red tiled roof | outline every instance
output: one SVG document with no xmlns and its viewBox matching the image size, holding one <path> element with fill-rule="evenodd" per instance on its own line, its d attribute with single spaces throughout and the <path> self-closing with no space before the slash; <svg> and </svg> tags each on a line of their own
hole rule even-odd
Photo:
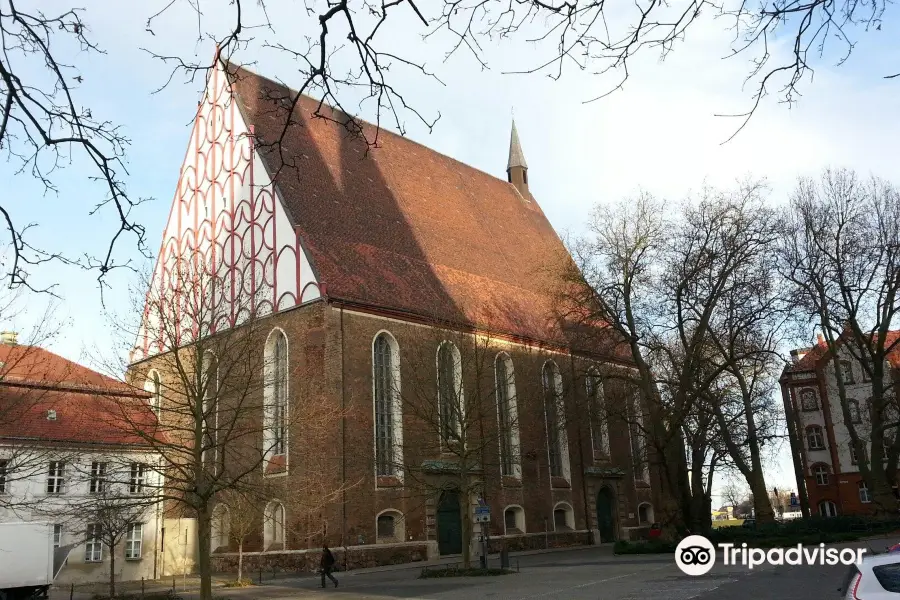
<svg viewBox="0 0 900 600">
<path fill-rule="evenodd" d="M 39 347 L 0 344 L 0 360 L 4 363 L 0 370 L 0 440 L 30 440 L 59 444 L 142 445 L 140 431 L 153 431 L 157 423 L 155 416 L 149 407 L 148 394 Z M 55 419 L 48 419 L 48 413 L 55 410 Z"/>
<path fill-rule="evenodd" d="M 818 361 L 826 356 L 828 352 L 827 342 L 823 339 L 814 346 L 808 349 L 803 357 L 795 364 L 789 365 L 785 370 L 790 372 L 805 371 L 809 371 L 814 370 Z M 895 366 L 900 366 L 900 334 L 900 330 L 896 331 L 889 331 L 886 337 L 885 346 L 887 348 L 894 346 L 888 353 L 887 358 L 890 363 Z M 841 343 L 839 338 L 837 343 Z"/>
<path fill-rule="evenodd" d="M 320 104 L 312 98 L 302 97 L 294 111 L 293 122 L 277 151 L 268 146 L 280 138 L 286 118 L 283 98 L 292 98 L 296 92 L 249 71 L 229 65 L 235 94 L 245 120 L 260 140 L 258 149 L 270 173 L 277 173 L 276 184 L 320 282 L 326 285 L 328 297 L 540 341 L 569 344 L 565 330 L 554 317 L 551 271 L 567 256 L 564 246 L 533 197 L 522 197 L 513 185 L 393 133 L 380 130 L 378 147 L 369 149 L 340 124 L 312 116 Z M 338 122 L 347 118 L 324 105 L 320 112 Z M 363 124 L 370 137 L 375 126 Z"/>
</svg>

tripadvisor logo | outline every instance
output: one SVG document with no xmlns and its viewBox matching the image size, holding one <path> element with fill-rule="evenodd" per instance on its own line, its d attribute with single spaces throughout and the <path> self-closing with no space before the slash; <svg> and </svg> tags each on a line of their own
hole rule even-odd
<svg viewBox="0 0 900 600">
<path fill-rule="evenodd" d="M 722 565 L 743 565 L 750 569 L 762 565 L 826 565 L 830 566 L 860 564 L 866 550 L 850 548 L 826 548 L 824 543 L 811 547 L 805 547 L 801 544 L 788 548 L 774 548 L 770 549 L 752 548 L 745 543 L 738 547 L 731 543 L 719 543 L 718 547 L 722 554 Z M 711 570 L 716 560 L 716 548 L 706 537 L 698 535 L 692 535 L 683 539 L 676 548 L 675 555 L 676 565 L 687 575 L 696 576 L 705 574 Z"/>
</svg>

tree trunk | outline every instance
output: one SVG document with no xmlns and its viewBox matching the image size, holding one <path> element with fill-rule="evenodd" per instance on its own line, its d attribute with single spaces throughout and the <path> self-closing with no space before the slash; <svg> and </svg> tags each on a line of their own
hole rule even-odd
<svg viewBox="0 0 900 600">
<path fill-rule="evenodd" d="M 198 511 L 197 525 L 198 545 L 198 567 L 200 579 L 200 596 L 201 600 L 212 600 L 211 583 L 211 515 L 208 506 L 204 505 Z"/>
<path fill-rule="evenodd" d="M 462 541 L 462 558 L 463 566 L 467 569 L 471 567 L 471 548 L 472 532 L 473 528 L 472 523 L 471 510 L 468 487 L 466 486 L 461 491 L 459 495 Z"/>
<path fill-rule="evenodd" d="M 110 545 L 109 549 L 110 557 L 109 589 L 109 594 L 110 598 L 115 598 L 116 593 L 115 580 L 115 545 Z"/>
<path fill-rule="evenodd" d="M 239 582 L 242 578 L 243 549 L 243 540 L 240 540 L 238 548 L 238 562 L 237 579 Z"/>
<path fill-rule="evenodd" d="M 750 472 L 748 480 L 753 498 L 755 518 L 760 523 L 773 523 L 775 520 L 775 515 L 768 497 L 768 493 L 765 486 L 765 482 L 761 471 Z"/>
</svg>

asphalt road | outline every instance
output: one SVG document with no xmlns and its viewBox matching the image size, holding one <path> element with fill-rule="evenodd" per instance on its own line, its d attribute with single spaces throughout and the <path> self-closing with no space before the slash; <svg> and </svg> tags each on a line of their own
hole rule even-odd
<svg viewBox="0 0 900 600">
<path fill-rule="evenodd" d="M 792 566 L 755 568 L 751 571 L 745 567 L 716 565 L 710 573 L 696 577 L 685 576 L 675 565 L 671 555 L 641 556 L 612 556 L 609 548 L 602 547 L 520 557 L 520 573 L 493 577 L 434 579 L 418 579 L 419 569 L 404 569 L 391 571 L 337 573 L 341 587 L 321 590 L 318 579 L 309 577 L 279 581 L 277 585 L 265 585 L 243 590 L 216 590 L 216 596 L 239 599 L 310 599 L 333 598 L 345 600 L 473 600 L 483 598 L 493 600 L 595 600 L 599 599 L 640 600 L 709 600 L 722 598 L 728 600 L 755 600 L 773 598 L 824 600 L 841 598 L 838 590 L 847 571 L 845 566 Z"/>
</svg>

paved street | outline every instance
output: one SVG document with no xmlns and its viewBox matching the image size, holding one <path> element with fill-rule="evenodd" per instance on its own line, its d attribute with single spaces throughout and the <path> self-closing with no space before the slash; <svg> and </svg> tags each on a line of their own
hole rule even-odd
<svg viewBox="0 0 900 600">
<path fill-rule="evenodd" d="M 409 568 L 381 571 L 338 573 L 340 588 L 320 589 L 318 579 L 311 577 L 279 580 L 276 585 L 268 584 L 242 590 L 215 590 L 216 597 L 252 600 L 259 599 L 308 599 L 335 598 L 343 600 L 386 600 L 391 599 L 442 600 L 473 600 L 481 598 L 497 600 L 594 600 L 601 598 L 628 600 L 654 599 L 675 600 L 747 599 L 778 598 L 821 600 L 840 597 L 836 590 L 841 584 L 847 568 L 843 566 L 789 567 L 764 567 L 749 571 L 743 567 L 724 567 L 719 562 L 709 574 L 697 577 L 684 576 L 675 565 L 671 555 L 637 556 L 613 556 L 609 546 L 519 557 L 520 573 L 505 576 L 476 578 L 418 579 L 419 569 Z"/>
</svg>

